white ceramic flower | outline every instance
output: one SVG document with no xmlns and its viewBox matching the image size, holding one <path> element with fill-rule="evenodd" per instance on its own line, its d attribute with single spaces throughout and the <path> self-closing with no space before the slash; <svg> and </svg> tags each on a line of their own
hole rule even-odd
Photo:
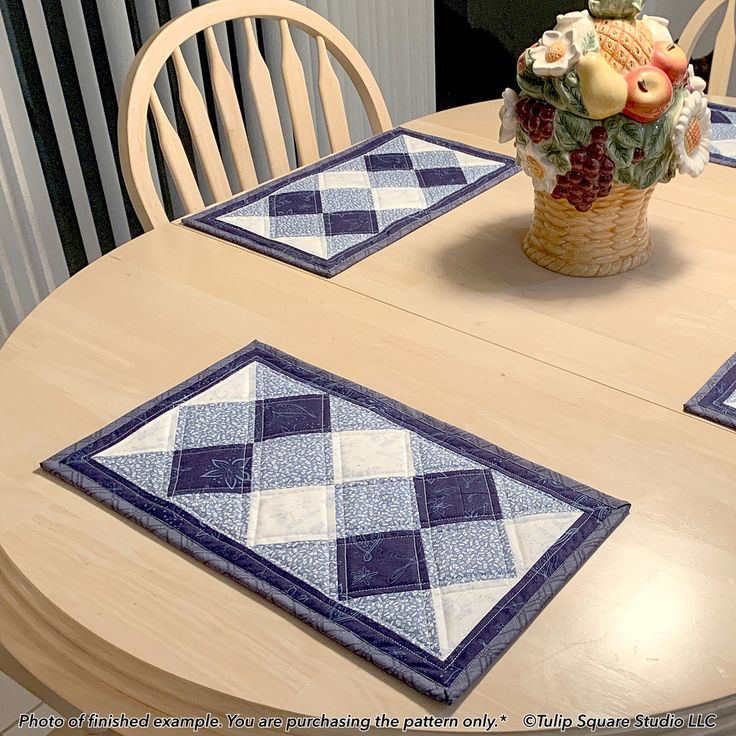
<svg viewBox="0 0 736 736">
<path fill-rule="evenodd" d="M 499 114 L 501 121 L 501 127 L 499 135 L 499 142 L 504 143 L 509 142 L 515 138 L 517 121 L 515 109 L 520 97 L 513 89 L 507 88 L 503 93 L 503 104 Z"/>
<path fill-rule="evenodd" d="M 567 73 L 579 60 L 582 55 L 582 50 L 575 37 L 575 30 L 571 27 L 563 31 L 549 31 L 545 32 L 539 44 L 529 51 L 533 64 L 533 72 L 539 76 L 549 76 L 560 77 Z"/>
<path fill-rule="evenodd" d="M 557 172 L 555 167 L 541 150 L 533 144 L 525 146 L 519 146 L 517 142 L 517 162 L 522 168 L 527 175 L 531 177 L 535 190 L 551 193 L 555 188 L 557 181 Z"/>
<path fill-rule="evenodd" d="M 672 134 L 672 141 L 677 157 L 678 169 L 680 173 L 696 177 L 701 174 L 709 160 L 712 133 L 710 113 L 705 96 L 697 91 L 690 94 L 684 101 Z"/>
<path fill-rule="evenodd" d="M 557 16 L 557 24 L 554 30 L 563 33 L 569 29 L 573 30 L 575 41 L 584 51 L 597 50 L 599 47 L 595 26 L 592 18 L 587 10 L 583 10 L 560 15 Z"/>
<path fill-rule="evenodd" d="M 669 19 L 653 16 L 643 15 L 642 20 L 652 34 L 654 42 L 663 42 L 672 43 L 673 39 L 669 30 Z"/>
<path fill-rule="evenodd" d="M 689 92 L 697 92 L 704 93 L 707 85 L 705 80 L 695 75 L 694 68 L 691 63 L 688 68 L 687 80 L 686 85 Z"/>
</svg>

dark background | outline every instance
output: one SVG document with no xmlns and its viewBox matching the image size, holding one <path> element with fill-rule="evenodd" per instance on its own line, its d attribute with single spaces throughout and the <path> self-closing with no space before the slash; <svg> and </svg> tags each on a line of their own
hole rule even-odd
<svg viewBox="0 0 736 736">
<path fill-rule="evenodd" d="M 516 61 L 521 52 L 540 38 L 545 31 L 555 27 L 557 14 L 586 9 L 588 0 L 545 0 L 533 3 L 517 0 L 435 0 L 436 85 L 437 109 L 441 110 L 469 103 L 498 98 L 506 87 L 515 87 L 515 75 Z"/>
</svg>

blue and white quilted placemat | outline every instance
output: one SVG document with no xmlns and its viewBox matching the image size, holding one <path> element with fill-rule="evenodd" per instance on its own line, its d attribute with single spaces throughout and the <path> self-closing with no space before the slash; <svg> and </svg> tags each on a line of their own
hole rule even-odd
<svg viewBox="0 0 736 736">
<path fill-rule="evenodd" d="M 495 662 L 628 513 L 629 505 L 515 456 L 480 439 L 260 343 L 256 342 L 45 462 L 41 466 L 203 562 L 233 578 L 424 693 L 451 704 Z"/>
<path fill-rule="evenodd" d="M 736 168 L 736 108 L 710 102 L 709 106 L 711 110 L 711 118 L 713 135 L 711 153 L 711 161 Z"/>
<path fill-rule="evenodd" d="M 685 411 L 697 415 L 728 427 L 736 429 L 736 353 L 722 366 L 710 380 L 690 401 L 685 404 Z"/>
<path fill-rule="evenodd" d="M 503 181 L 519 170 L 512 158 L 399 128 L 379 135 L 345 151 L 322 160 L 229 201 L 183 220 L 184 224 L 324 276 L 331 277 L 458 205 Z"/>
</svg>

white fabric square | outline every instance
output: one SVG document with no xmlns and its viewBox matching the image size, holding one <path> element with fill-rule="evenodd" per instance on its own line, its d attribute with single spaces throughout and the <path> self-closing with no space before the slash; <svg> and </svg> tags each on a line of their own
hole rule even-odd
<svg viewBox="0 0 736 736">
<path fill-rule="evenodd" d="M 735 393 L 723 402 L 725 404 L 731 407 L 736 408 L 736 393 Z"/>
<path fill-rule="evenodd" d="M 366 171 L 327 171 L 319 174 L 319 185 L 320 189 L 352 188 L 361 189 L 370 187 L 370 181 Z"/>
<path fill-rule="evenodd" d="M 431 592 L 440 649 L 440 655 L 444 660 L 472 630 L 514 586 L 518 582 L 517 578 L 494 581 L 487 581 L 449 586 L 440 588 L 433 588 Z"/>
<path fill-rule="evenodd" d="M 582 514 L 579 510 L 575 512 L 521 516 L 514 519 L 503 519 L 512 552 L 515 562 L 517 575 L 521 578 L 540 558 L 567 530 Z"/>
<path fill-rule="evenodd" d="M 270 233 L 269 223 L 271 219 L 267 216 L 243 216 L 225 215 L 217 219 L 225 221 L 242 229 L 262 236 L 269 237 Z"/>
<path fill-rule="evenodd" d="M 414 475 L 414 469 L 410 447 L 410 433 L 405 430 L 340 431 L 332 434 L 333 454 L 333 472 L 335 484 L 339 483 L 372 478 L 401 477 L 410 477 Z"/>
<path fill-rule="evenodd" d="M 335 517 L 334 486 L 308 486 L 264 491 L 254 491 L 250 493 L 250 512 L 247 535 L 247 546 L 275 544 L 297 541 L 316 540 L 335 540 Z"/>
<path fill-rule="evenodd" d="M 119 442 L 100 452 L 95 456 L 108 457 L 150 452 L 161 452 L 171 450 L 175 448 L 176 431 L 179 414 L 179 406 L 166 412 L 135 431 Z"/>
<path fill-rule="evenodd" d="M 422 139 L 409 136 L 404 136 L 402 137 L 407 149 L 411 153 L 417 153 L 431 151 L 444 151 L 448 150 L 447 148 Z"/>
<path fill-rule="evenodd" d="M 730 157 L 736 156 L 736 140 L 717 140 L 713 141 L 713 145 L 717 151 L 722 155 Z"/>
<path fill-rule="evenodd" d="M 375 210 L 415 209 L 422 209 L 426 207 L 427 203 L 423 191 L 419 188 L 385 187 L 377 187 L 372 190 Z"/>
<path fill-rule="evenodd" d="M 491 167 L 497 167 L 501 165 L 496 162 L 482 158 L 460 151 L 454 151 L 455 155 L 457 159 L 458 163 L 461 167 L 472 167 L 476 166 Z"/>
<path fill-rule="evenodd" d="M 183 405 L 201 405 L 215 403 L 241 403 L 253 401 L 256 397 L 255 387 L 256 363 L 253 362 L 202 392 L 187 400 Z"/>
<path fill-rule="evenodd" d="M 289 245 L 301 251 L 322 257 L 326 257 L 327 249 L 327 242 L 325 238 L 320 236 L 282 236 L 278 238 L 279 242 Z"/>
</svg>

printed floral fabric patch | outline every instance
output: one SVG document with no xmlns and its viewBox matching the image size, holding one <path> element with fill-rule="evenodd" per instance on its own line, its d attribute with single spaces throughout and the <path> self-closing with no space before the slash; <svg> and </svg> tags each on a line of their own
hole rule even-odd
<svg viewBox="0 0 736 736">
<path fill-rule="evenodd" d="M 490 667 L 625 516 L 629 506 L 405 406 L 256 342 L 45 462 L 42 466 L 202 561 L 271 600 L 424 693 L 452 703 Z"/>
<path fill-rule="evenodd" d="M 230 201 L 183 220 L 184 224 L 325 276 L 332 276 L 454 207 L 503 181 L 519 170 L 512 158 L 399 128 L 382 134 L 339 154 L 327 158 Z"/>
</svg>

